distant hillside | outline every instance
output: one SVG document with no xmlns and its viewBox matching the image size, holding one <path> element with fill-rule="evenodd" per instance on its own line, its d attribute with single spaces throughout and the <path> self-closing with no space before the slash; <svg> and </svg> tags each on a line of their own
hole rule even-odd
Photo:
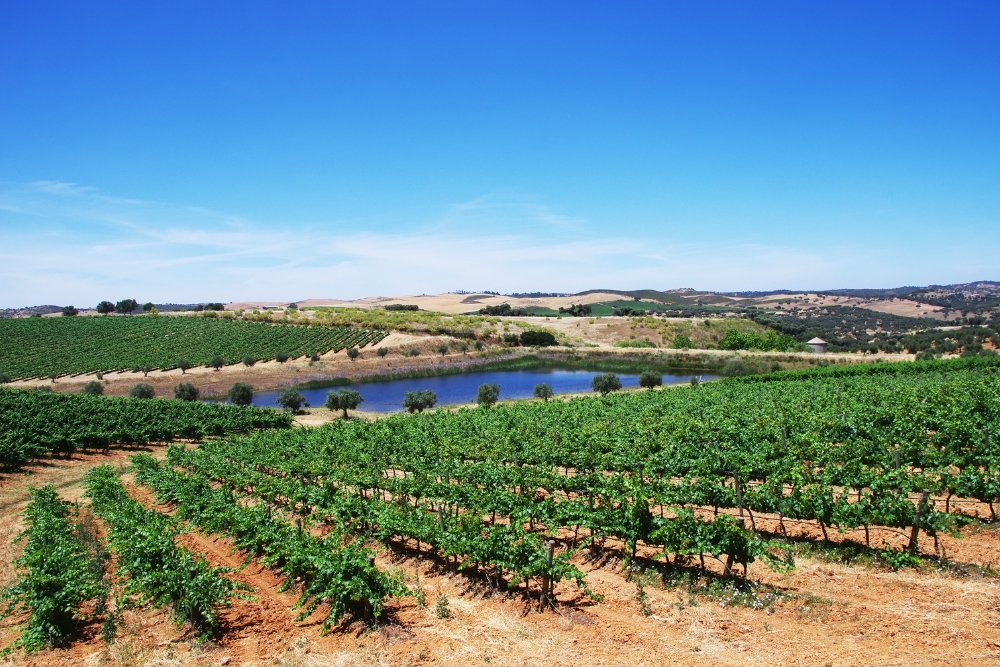
<svg viewBox="0 0 1000 667">
<path fill-rule="evenodd" d="M 63 307 L 54 305 L 42 305 L 13 309 L 0 309 L 0 318 L 27 317 L 34 315 L 43 315 L 60 312 Z"/>
</svg>

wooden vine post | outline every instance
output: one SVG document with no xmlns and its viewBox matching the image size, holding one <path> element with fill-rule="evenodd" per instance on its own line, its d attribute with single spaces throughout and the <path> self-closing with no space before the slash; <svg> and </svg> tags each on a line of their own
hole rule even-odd
<svg viewBox="0 0 1000 667">
<path fill-rule="evenodd" d="M 929 493 L 928 491 L 924 491 L 917 506 L 914 522 L 910 534 L 907 549 L 910 554 L 916 555 L 918 551 L 918 541 L 921 515 L 927 505 Z"/>
<path fill-rule="evenodd" d="M 553 563 L 554 549 L 555 543 L 552 539 L 546 542 L 546 571 L 543 577 L 542 588 L 539 603 L 539 612 L 544 611 L 545 606 L 549 601 L 551 597 L 552 582 L 551 577 L 551 570 Z"/>
</svg>

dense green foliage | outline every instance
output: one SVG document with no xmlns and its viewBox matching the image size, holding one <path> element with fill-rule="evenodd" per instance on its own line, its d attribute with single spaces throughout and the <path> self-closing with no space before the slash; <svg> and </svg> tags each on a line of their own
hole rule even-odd
<svg viewBox="0 0 1000 667">
<path fill-rule="evenodd" d="M 914 329 L 924 329 L 940 326 L 942 322 L 928 318 L 903 316 L 851 306 L 828 306 L 814 309 L 794 309 L 786 313 L 777 313 L 771 310 L 749 309 L 748 316 L 753 320 L 781 333 L 790 335 L 801 343 L 818 336 L 829 343 L 828 352 L 853 352 L 871 349 L 871 345 L 888 352 L 903 351 L 898 341 Z"/>
<path fill-rule="evenodd" d="M 210 566 L 204 558 L 175 543 L 178 528 L 175 521 L 165 515 L 148 509 L 128 495 L 115 472 L 109 465 L 94 467 L 86 474 L 87 492 L 94 510 L 108 528 L 108 541 L 117 555 L 117 574 L 125 578 L 124 594 L 159 606 L 170 606 L 178 622 L 189 622 L 201 635 L 212 635 L 218 628 L 218 610 L 231 604 L 231 598 L 248 588 L 224 576 L 233 570 L 229 568 Z"/>
<path fill-rule="evenodd" d="M 499 317 L 503 316 L 507 317 L 514 316 L 525 316 L 529 315 L 528 309 L 511 307 L 509 303 L 504 303 L 496 306 L 485 306 L 478 311 L 478 314 Z"/>
<path fill-rule="evenodd" d="M 229 433 L 290 426 L 293 417 L 271 409 L 167 400 L 150 400 L 64 394 L 49 392 L 0 388 L 0 468 L 15 468 L 30 460 L 46 454 L 66 454 L 78 449 L 107 449 L 112 443 L 131 444 L 171 441 L 176 438 L 199 438 L 210 435 L 219 436 Z"/>
<path fill-rule="evenodd" d="M 557 344 L 557 340 L 551 332 L 536 330 L 523 331 L 520 335 L 520 343 L 525 346 L 552 346 Z"/>
<path fill-rule="evenodd" d="M 0 594 L 0 600 L 6 603 L 0 618 L 22 611 L 31 613 L 21 635 L 13 645 L 31 652 L 46 646 L 51 647 L 64 643 L 86 616 L 85 603 L 99 598 L 102 593 L 98 574 L 91 566 L 87 550 L 80 542 L 70 518 L 70 504 L 60 499 L 51 485 L 31 490 L 31 499 L 24 513 L 26 528 L 18 539 L 26 541 L 24 553 L 13 562 L 18 569 L 18 581 Z"/>
<path fill-rule="evenodd" d="M 679 334 L 675 336 L 671 344 L 671 349 L 690 349 L 693 345 L 691 339 L 687 336 L 683 334 Z"/>
<path fill-rule="evenodd" d="M 658 346 L 651 341 L 642 339 L 644 340 L 629 340 L 619 341 L 615 343 L 615 347 L 624 348 L 655 348 Z"/>
<path fill-rule="evenodd" d="M 180 358 L 196 365 L 209 365 L 215 355 L 222 356 L 227 364 L 235 364 L 246 356 L 256 360 L 272 360 L 279 351 L 298 356 L 379 342 L 386 334 L 382 331 L 354 328 L 274 324 L 214 319 L 204 317 L 143 315 L 128 317 L 9 318 L 0 320 L 0 337 L 5 343 L 0 349 L 0 370 L 15 379 L 33 378 L 116 370 L 140 371 L 144 365 L 162 369 L 174 368 Z"/>
</svg>

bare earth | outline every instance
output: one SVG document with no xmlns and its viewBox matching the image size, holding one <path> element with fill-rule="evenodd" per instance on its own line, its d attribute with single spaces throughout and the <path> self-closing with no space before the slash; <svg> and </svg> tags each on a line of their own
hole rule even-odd
<svg viewBox="0 0 1000 667">
<path fill-rule="evenodd" d="M 255 562 L 234 576 L 256 588 L 256 601 L 238 601 L 222 614 L 225 633 L 219 641 L 198 644 L 164 612 L 144 607 L 126 617 L 126 630 L 112 647 L 105 647 L 95 623 L 83 628 L 79 639 L 68 649 L 7 657 L 8 665 L 439 665 L 443 666 L 496 665 L 724 665 L 994 665 L 1000 657 L 1000 591 L 996 576 L 960 576 L 931 570 L 890 572 L 800 558 L 794 571 L 780 575 L 757 563 L 750 567 L 750 576 L 775 586 L 789 597 L 769 611 L 727 606 L 706 598 L 691 600 L 683 589 L 664 590 L 654 582 L 646 588 L 651 615 L 642 615 L 635 584 L 626 579 L 616 558 L 594 563 L 577 558 L 595 592 L 606 596 L 600 604 L 587 600 L 569 583 L 557 587 L 558 610 L 539 613 L 518 594 L 488 596 L 470 581 L 430 562 L 383 550 L 376 562 L 380 567 L 401 573 L 411 587 L 423 589 L 428 608 L 420 608 L 413 597 L 391 602 L 382 625 L 373 631 L 354 624 L 323 637 L 318 635 L 319 613 L 301 623 L 294 622 L 293 593 L 278 593 L 279 578 Z M 15 575 L 11 562 L 20 548 L 10 542 L 18 532 L 29 485 L 54 483 L 65 498 L 78 499 L 82 491 L 81 478 L 88 466 L 103 463 L 125 464 L 126 453 L 115 451 L 108 455 L 76 455 L 73 460 L 33 466 L 28 473 L 0 478 L 0 586 L 10 583 Z M 995 527 L 967 531 L 965 539 L 941 539 L 953 561 L 996 565 L 1000 551 L 1000 534 Z M 202 552 L 212 563 L 238 566 L 240 559 L 225 541 L 191 532 L 181 537 L 184 545 Z M 0 622 L 0 647 L 10 644 L 23 617 Z M 815 525 L 789 525 L 790 534 L 818 538 Z M 447 595 L 450 618 L 440 619 L 435 612 L 437 596 Z M 890 531 L 873 531 L 872 543 L 904 539 Z M 163 511 L 142 488 L 133 490 L 134 497 Z M 934 549 L 931 539 L 921 536 L 923 550 Z"/>
</svg>

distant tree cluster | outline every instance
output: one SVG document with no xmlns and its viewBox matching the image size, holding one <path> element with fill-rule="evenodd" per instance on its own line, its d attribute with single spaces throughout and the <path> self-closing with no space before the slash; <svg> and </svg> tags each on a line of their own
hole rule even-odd
<svg viewBox="0 0 1000 667">
<path fill-rule="evenodd" d="M 384 310 L 393 311 L 418 311 L 420 306 L 413 304 L 388 304 L 384 306 Z"/>
<path fill-rule="evenodd" d="M 590 316 L 592 313 L 592 307 L 587 304 L 576 304 L 571 306 L 568 308 L 560 307 L 557 311 L 561 314 L 567 314 L 574 317 L 581 317 Z"/>
<path fill-rule="evenodd" d="M 156 312 L 155 306 L 150 302 L 141 305 L 134 299 L 124 299 L 115 303 L 105 300 L 98 303 L 96 309 L 99 314 L 106 315 L 113 313 L 125 315 L 129 315 L 141 308 L 144 313 Z M 72 306 L 67 306 L 62 309 L 63 316 L 73 316 L 77 314 L 78 310 Z"/>
<path fill-rule="evenodd" d="M 512 308 L 509 303 L 505 303 L 495 306 L 486 306 L 478 311 L 480 315 L 493 316 L 509 316 L 513 317 L 520 316 L 527 316 L 530 314 L 528 310 L 521 308 Z"/>
<path fill-rule="evenodd" d="M 908 335 L 901 339 L 900 344 L 908 353 L 920 355 L 924 358 L 931 358 L 945 354 L 953 354 L 960 353 L 962 357 L 973 356 L 992 356 L 1000 346 L 1000 323 L 989 326 L 975 326 L 949 331 L 932 330 Z M 985 348 L 984 343 L 991 345 Z"/>
</svg>

